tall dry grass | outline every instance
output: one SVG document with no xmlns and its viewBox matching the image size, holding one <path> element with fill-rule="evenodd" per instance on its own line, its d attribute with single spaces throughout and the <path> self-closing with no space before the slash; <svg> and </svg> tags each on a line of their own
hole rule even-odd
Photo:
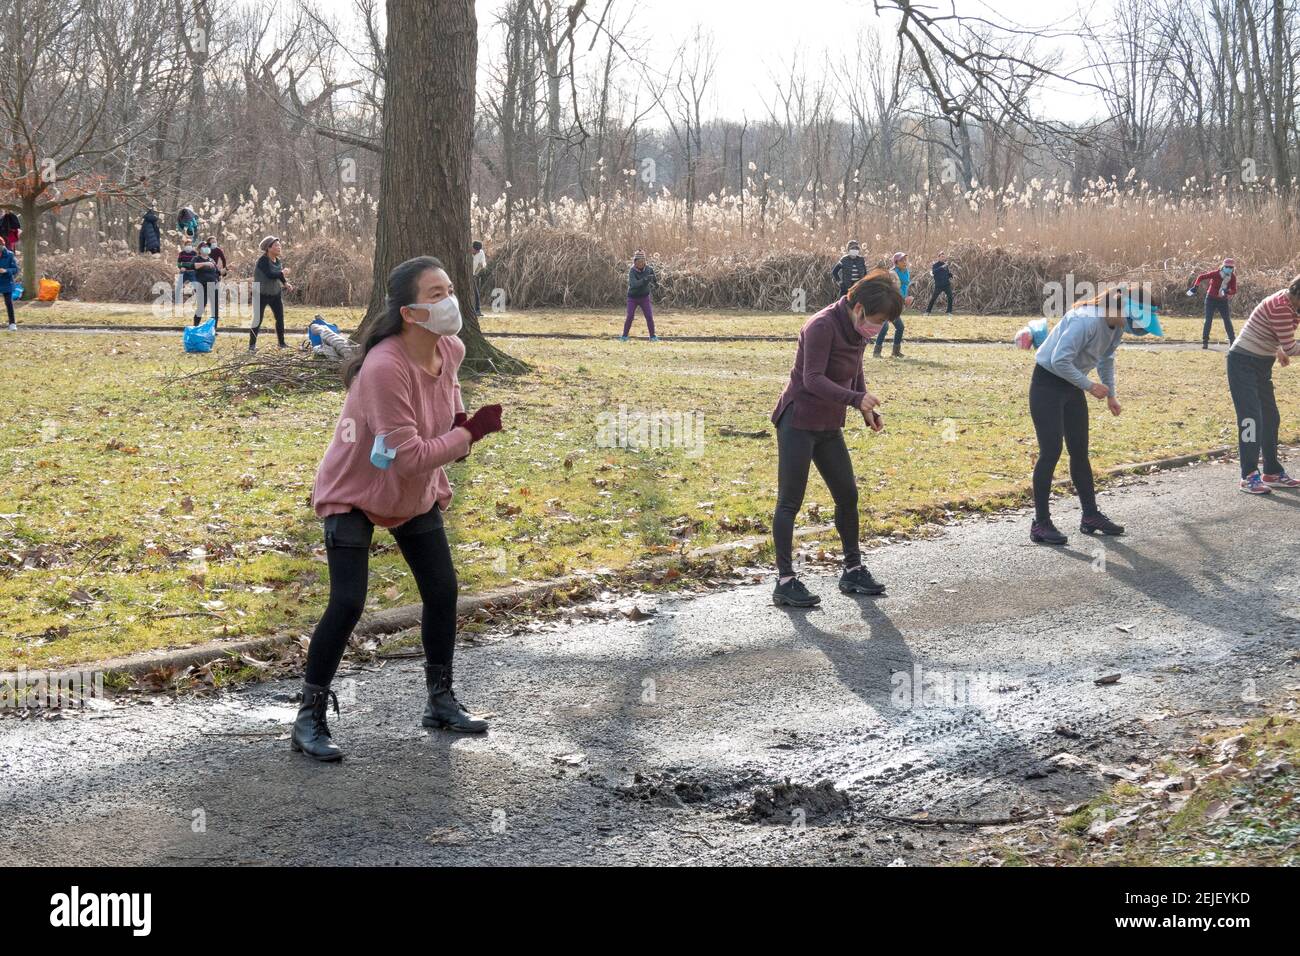
<svg viewBox="0 0 1300 956">
<path fill-rule="evenodd" d="M 828 273 L 850 237 L 861 241 L 869 262 L 885 263 L 894 251 L 910 252 L 915 296 L 929 295 L 929 263 L 941 250 L 949 253 L 961 310 L 975 314 L 1041 312 L 1048 284 L 1133 279 L 1152 282 L 1169 312 L 1195 312 L 1199 302 L 1181 295 L 1190 274 L 1215 267 L 1226 254 L 1237 258 L 1241 301 L 1251 301 L 1278 288 L 1300 270 L 1293 196 L 1264 185 L 1245 190 L 1189 181 L 1175 195 L 1131 180 L 1092 181 L 1076 191 L 1068 182 L 1032 180 L 1003 190 L 952 187 L 906 196 L 895 188 L 867 193 L 852 203 L 790 195 L 782 182 L 751 181 L 744 192 L 709 195 L 696 205 L 689 230 L 684 201 L 666 191 L 650 199 L 626 190 L 589 203 L 566 199 L 547 207 L 473 201 L 474 231 L 488 243 L 489 267 L 484 286 L 501 289 L 510 307 L 611 307 L 620 304 L 631 251 L 645 248 L 660 274 L 659 301 L 668 308 L 789 310 L 800 302 L 814 309 L 836 294 Z M 250 277 L 262 235 L 281 235 L 297 293 L 292 298 L 310 304 L 364 306 L 370 291 L 374 201 L 359 193 L 287 201 L 256 194 L 200 204 L 204 230 L 217 235 L 230 260 L 232 277 Z M 84 252 L 46 256 L 42 271 L 62 281 L 68 297 L 140 302 L 154 281 L 174 275 L 175 233 L 165 240 L 162 261 L 153 263 L 121 245 L 104 242 Z"/>
</svg>

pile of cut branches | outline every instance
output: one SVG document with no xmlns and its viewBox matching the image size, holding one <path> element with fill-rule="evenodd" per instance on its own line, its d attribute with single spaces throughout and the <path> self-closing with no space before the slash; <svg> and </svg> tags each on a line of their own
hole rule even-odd
<svg viewBox="0 0 1300 956">
<path fill-rule="evenodd" d="M 342 361 L 328 354 L 307 349 L 269 349 L 264 351 L 243 353 L 237 357 L 197 371 L 175 376 L 167 380 L 168 386 L 197 381 L 213 383 L 216 396 L 226 399 L 242 399 L 260 395 L 304 391 L 311 392 L 339 390 L 342 386 Z"/>
</svg>

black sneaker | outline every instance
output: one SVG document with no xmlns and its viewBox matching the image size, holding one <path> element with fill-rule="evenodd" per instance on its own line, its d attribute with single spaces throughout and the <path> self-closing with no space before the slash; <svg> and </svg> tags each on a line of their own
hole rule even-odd
<svg viewBox="0 0 1300 956">
<path fill-rule="evenodd" d="M 1054 545 L 1063 545 L 1068 542 L 1068 538 L 1056 529 L 1052 521 L 1041 521 L 1035 520 L 1031 525 L 1030 537 L 1032 542 Z"/>
<path fill-rule="evenodd" d="M 779 606 L 783 605 L 795 607 L 812 607 L 820 604 L 820 598 L 807 590 L 800 580 L 796 577 L 782 584 L 779 580 L 773 592 L 772 599 L 774 604 Z"/>
<path fill-rule="evenodd" d="M 1083 517 L 1080 527 L 1081 532 L 1091 535 L 1098 533 L 1110 536 L 1118 536 L 1124 534 L 1124 527 L 1113 522 L 1098 511 L 1095 515 Z"/>
<path fill-rule="evenodd" d="M 871 574 L 865 567 L 860 566 L 852 570 L 844 572 L 839 582 L 839 588 L 842 593 L 849 594 L 879 595 L 885 593 L 885 585 L 875 580 Z"/>
</svg>

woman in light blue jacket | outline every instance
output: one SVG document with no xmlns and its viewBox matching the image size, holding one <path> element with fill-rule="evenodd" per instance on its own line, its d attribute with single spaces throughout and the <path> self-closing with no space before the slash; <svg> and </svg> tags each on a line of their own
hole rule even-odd
<svg viewBox="0 0 1300 956">
<path fill-rule="evenodd" d="M 1125 530 L 1098 510 L 1088 446 L 1089 418 L 1087 396 L 1104 400 L 1113 416 L 1121 413 L 1115 378 L 1115 353 L 1126 329 L 1135 334 L 1160 333 L 1149 292 L 1134 285 L 1115 286 L 1076 304 L 1052 330 L 1038 350 L 1029 392 L 1029 407 L 1040 451 L 1033 473 L 1035 516 L 1030 533 L 1031 541 L 1062 546 L 1069 539 L 1055 528 L 1050 515 L 1051 484 L 1064 444 L 1069 453 L 1071 478 L 1083 509 L 1080 531 L 1087 534 L 1121 535 Z M 1100 382 L 1088 377 L 1095 368 Z"/>
</svg>

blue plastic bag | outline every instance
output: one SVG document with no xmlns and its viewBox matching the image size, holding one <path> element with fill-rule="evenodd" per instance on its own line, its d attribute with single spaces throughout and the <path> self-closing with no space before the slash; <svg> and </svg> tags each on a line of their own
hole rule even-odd
<svg viewBox="0 0 1300 956">
<path fill-rule="evenodd" d="M 1158 309 L 1153 306 L 1138 302 L 1130 298 L 1125 319 L 1126 329 L 1129 333 L 1140 336 L 1149 334 L 1163 337 L 1163 331 L 1158 319 Z"/>
<path fill-rule="evenodd" d="M 185 328 L 183 335 L 184 348 L 187 353 L 206 353 L 211 351 L 215 342 L 216 330 L 216 318 L 210 318 L 199 325 Z"/>
<path fill-rule="evenodd" d="M 339 327 L 322 319 L 314 319 L 308 328 L 308 336 L 310 344 L 314 347 L 318 347 L 323 343 L 319 332 L 318 326 L 323 326 L 338 334 Z"/>
<path fill-rule="evenodd" d="M 11 298 L 14 302 L 20 300 L 23 294 L 24 288 L 21 282 L 14 282 L 12 286 Z"/>
</svg>

